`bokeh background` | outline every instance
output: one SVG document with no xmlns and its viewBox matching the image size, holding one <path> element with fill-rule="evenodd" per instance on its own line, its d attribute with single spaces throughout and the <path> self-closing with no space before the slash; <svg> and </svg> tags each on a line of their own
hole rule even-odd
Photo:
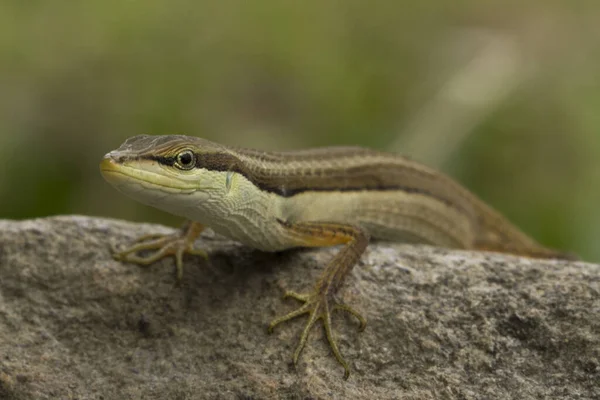
<svg viewBox="0 0 600 400">
<path fill-rule="evenodd" d="M 439 168 L 452 175 L 544 244 L 578 253 L 589 261 L 600 261 L 600 5 L 599 1 L 510 0 L 491 2 L 476 0 L 367 1 L 363 0 L 164 1 L 148 0 L 29 1 L 3 0 L 0 9 L 0 217 L 17 219 L 73 213 L 177 224 L 178 219 L 140 205 L 119 194 L 101 179 L 97 165 L 102 156 L 133 134 L 183 133 L 231 144 L 269 149 L 287 149 L 340 144 L 354 144 L 400 152 Z"/>
</svg>

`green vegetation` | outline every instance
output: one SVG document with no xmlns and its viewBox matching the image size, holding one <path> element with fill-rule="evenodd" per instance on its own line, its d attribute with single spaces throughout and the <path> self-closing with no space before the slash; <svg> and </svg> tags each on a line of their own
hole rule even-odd
<svg viewBox="0 0 600 400">
<path fill-rule="evenodd" d="M 217 2 L 96 0 L 72 2 L 58 0 L 53 2 L 7 1 L 0 3 L 0 156 L 3 161 L 0 171 L 0 218 L 27 218 L 67 212 L 178 224 L 177 219 L 139 205 L 112 190 L 99 175 L 97 165 L 102 155 L 131 135 L 181 133 L 200 136 L 229 144 L 278 149 L 339 144 L 356 144 L 399 151 L 446 170 L 546 245 L 571 250 L 589 260 L 600 261 L 600 48 L 598 24 L 600 7 L 597 2 L 537 1 L 522 2 L 440 1 L 303 1 L 269 0 L 254 2 L 227 0 Z"/>
</svg>

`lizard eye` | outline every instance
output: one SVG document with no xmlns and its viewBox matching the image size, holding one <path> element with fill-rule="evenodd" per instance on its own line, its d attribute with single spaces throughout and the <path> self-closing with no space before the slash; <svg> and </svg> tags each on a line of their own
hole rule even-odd
<svg viewBox="0 0 600 400">
<path fill-rule="evenodd" d="M 196 161 L 196 157 L 194 153 L 190 150 L 184 150 L 177 154 L 176 159 L 176 166 L 183 170 L 189 170 L 195 167 Z"/>
</svg>

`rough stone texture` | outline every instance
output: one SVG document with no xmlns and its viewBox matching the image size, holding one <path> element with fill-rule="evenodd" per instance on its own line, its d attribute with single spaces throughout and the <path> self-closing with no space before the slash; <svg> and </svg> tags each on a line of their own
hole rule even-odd
<svg viewBox="0 0 600 400">
<path fill-rule="evenodd" d="M 356 320 L 342 314 L 333 319 L 342 352 L 352 367 L 350 380 L 342 380 L 343 371 L 329 351 L 321 328 L 315 329 L 296 369 L 290 360 L 304 320 L 296 320 L 267 335 L 265 327 L 272 318 L 294 308 L 294 301 L 280 299 L 284 288 L 307 290 L 336 249 L 325 249 L 266 254 L 211 236 L 203 242 L 211 255 L 211 267 L 199 257 L 187 257 L 183 285 L 174 286 L 174 260 L 166 259 L 146 268 L 114 261 L 110 255 L 110 243 L 128 242 L 140 234 L 159 231 L 170 232 L 169 228 L 85 217 L 69 216 L 26 221 L 0 221 L 0 399 L 184 399 L 221 398 L 225 399 L 308 398 L 430 399 L 435 398 L 484 399 L 600 398 L 600 265 L 534 260 L 513 257 L 390 244 L 373 244 L 347 281 L 341 297 L 369 317 L 368 329 L 358 334 Z"/>
</svg>

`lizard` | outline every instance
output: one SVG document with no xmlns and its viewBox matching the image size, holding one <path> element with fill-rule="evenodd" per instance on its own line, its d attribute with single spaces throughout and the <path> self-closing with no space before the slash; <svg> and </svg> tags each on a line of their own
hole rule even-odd
<svg viewBox="0 0 600 400">
<path fill-rule="evenodd" d="M 295 366 L 313 327 L 321 319 L 327 340 L 337 361 L 343 366 L 346 380 L 351 370 L 342 355 L 333 334 L 331 315 L 336 310 L 348 312 L 359 320 L 359 330 L 365 329 L 366 319 L 355 309 L 337 300 L 335 296 L 347 276 L 364 252 L 371 239 L 432 245 L 449 248 L 507 253 L 534 258 L 574 259 L 573 255 L 546 248 L 520 230 L 503 216 L 453 179 L 434 169 L 396 154 L 358 147 L 328 147 L 282 152 L 272 152 L 227 146 L 196 137 L 177 135 L 138 135 L 128 139 L 117 149 L 106 154 L 99 165 L 103 177 L 120 192 L 142 203 L 185 218 L 189 221 L 180 232 L 168 235 L 145 235 L 127 248 L 113 254 L 117 260 L 147 265 L 167 256 L 174 256 L 178 280 L 182 279 L 184 253 L 208 257 L 203 250 L 194 248 L 195 242 L 206 226 L 220 234 L 258 250 L 272 252 L 301 247 L 342 246 L 325 267 L 312 290 L 306 293 L 287 291 L 284 296 L 298 300 L 301 304 L 297 309 L 272 321 L 267 328 L 269 332 L 282 323 L 303 315 L 308 318 L 292 357 Z M 139 252 L 155 250 L 151 255 L 143 256 Z"/>
</svg>

